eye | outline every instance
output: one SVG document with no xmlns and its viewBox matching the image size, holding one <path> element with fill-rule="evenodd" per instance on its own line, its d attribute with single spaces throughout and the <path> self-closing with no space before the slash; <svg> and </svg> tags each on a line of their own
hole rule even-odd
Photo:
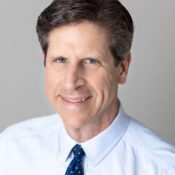
<svg viewBox="0 0 175 175">
<path fill-rule="evenodd" d="M 60 58 L 56 58 L 56 62 L 61 63 L 67 63 L 67 59 L 63 57 L 58 57 Z"/>
<path fill-rule="evenodd" d="M 95 64 L 99 63 L 99 61 L 95 59 L 91 58 L 88 58 L 84 60 L 85 63 L 90 64 Z"/>
</svg>

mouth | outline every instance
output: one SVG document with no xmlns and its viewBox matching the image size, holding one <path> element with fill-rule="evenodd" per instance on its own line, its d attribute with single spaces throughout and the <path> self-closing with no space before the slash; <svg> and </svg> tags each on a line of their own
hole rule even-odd
<svg viewBox="0 0 175 175">
<path fill-rule="evenodd" d="M 90 98 L 90 96 L 88 97 L 74 98 L 72 98 L 62 97 L 63 100 L 69 103 L 75 104 L 79 103 L 77 104 L 85 102 Z"/>
</svg>

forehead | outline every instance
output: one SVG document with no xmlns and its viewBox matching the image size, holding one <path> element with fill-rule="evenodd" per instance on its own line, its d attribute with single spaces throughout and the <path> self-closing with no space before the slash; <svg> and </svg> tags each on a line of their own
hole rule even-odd
<svg viewBox="0 0 175 175">
<path fill-rule="evenodd" d="M 107 53 L 109 51 L 109 47 L 107 36 L 107 31 L 103 28 L 98 25 L 91 22 L 86 21 L 76 24 L 70 24 L 59 27 L 55 29 L 49 33 L 48 42 L 49 43 L 48 50 L 48 55 L 51 51 L 54 55 L 54 52 L 59 52 L 63 51 L 68 52 L 68 50 L 71 51 L 79 52 L 81 55 L 81 52 L 85 53 L 88 52 L 92 52 L 90 53 L 97 52 L 103 54 Z"/>
</svg>

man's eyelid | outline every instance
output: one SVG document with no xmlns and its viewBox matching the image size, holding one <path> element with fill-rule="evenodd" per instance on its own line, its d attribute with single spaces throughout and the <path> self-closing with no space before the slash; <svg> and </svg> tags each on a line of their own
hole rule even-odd
<svg viewBox="0 0 175 175">
<path fill-rule="evenodd" d="M 62 56 L 57 56 L 59 57 L 55 57 L 53 60 L 56 62 L 61 59 L 65 59 L 67 64 L 68 60 L 66 57 Z"/>
<path fill-rule="evenodd" d="M 88 57 L 83 59 L 85 61 L 89 60 L 93 60 L 97 62 L 98 63 L 100 63 L 100 60 L 97 58 Z"/>
</svg>

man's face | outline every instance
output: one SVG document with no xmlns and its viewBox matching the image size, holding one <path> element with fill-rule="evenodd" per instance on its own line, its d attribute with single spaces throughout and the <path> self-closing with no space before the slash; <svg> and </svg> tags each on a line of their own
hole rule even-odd
<svg viewBox="0 0 175 175">
<path fill-rule="evenodd" d="M 51 103 L 52 103 L 63 120 L 65 126 L 76 129 L 81 128 L 86 125 L 90 125 L 96 123 L 97 125 L 102 121 L 107 121 L 111 114 L 115 116 L 117 109 L 117 93 L 118 83 L 120 83 L 120 76 L 121 66 L 115 67 L 114 64 L 114 60 L 109 50 L 108 43 L 106 36 L 106 32 L 98 26 L 89 22 L 82 22 L 84 23 L 66 25 L 58 28 L 51 32 L 49 36 L 49 45 L 47 54 L 46 71 L 46 81 L 45 79 L 47 95 Z"/>
</svg>

